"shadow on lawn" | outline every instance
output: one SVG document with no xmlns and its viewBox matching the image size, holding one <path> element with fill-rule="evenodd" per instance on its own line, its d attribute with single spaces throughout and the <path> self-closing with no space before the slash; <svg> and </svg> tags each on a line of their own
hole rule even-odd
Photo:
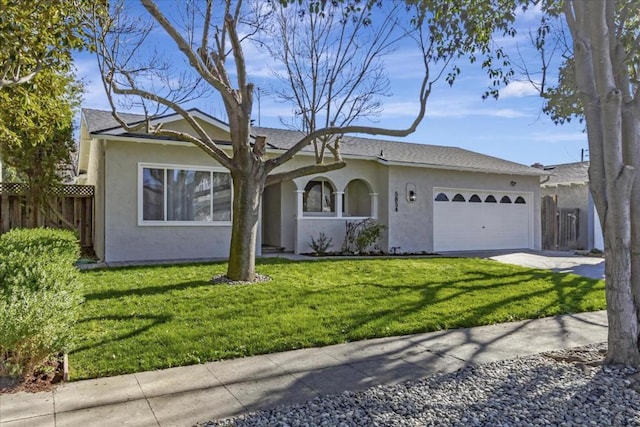
<svg viewBox="0 0 640 427">
<path fill-rule="evenodd" d="M 124 340 L 138 335 L 155 327 L 168 322 L 172 320 L 172 316 L 164 315 L 137 314 L 133 315 L 110 315 L 90 317 L 79 319 L 78 323 L 86 323 L 94 321 L 104 322 L 107 321 L 128 322 L 134 320 L 150 320 L 150 323 L 140 327 L 138 327 L 126 333 L 120 334 L 111 338 L 105 338 L 93 343 L 76 347 L 69 353 L 72 354 L 104 345 L 113 342 Z"/>
<path fill-rule="evenodd" d="M 178 291 L 195 288 L 212 286 L 210 282 L 201 280 L 193 281 L 171 284 L 161 285 L 156 285 L 139 288 L 134 288 L 122 290 L 109 290 L 102 292 L 90 293 L 84 294 L 84 299 L 87 301 L 113 299 L 111 298 L 133 297 L 131 296 L 139 297 L 163 294 L 173 291 Z"/>
<path fill-rule="evenodd" d="M 449 281 L 436 283 L 427 281 L 421 284 L 406 284 L 388 285 L 370 281 L 364 281 L 335 288 L 328 294 L 326 289 L 306 291 L 300 294 L 294 304 L 305 304 L 313 293 L 329 299 L 342 297 L 348 288 L 361 288 L 374 287 L 391 294 L 413 293 L 420 290 L 421 298 L 413 303 L 390 306 L 381 306 L 374 309 L 367 307 L 365 312 L 352 312 L 348 327 L 350 331 L 365 330 L 364 334 L 371 338 L 371 330 L 378 331 L 373 333 L 374 337 L 389 336 L 383 332 L 386 324 L 413 318 L 426 310 L 432 309 L 442 313 L 438 324 L 423 324 L 418 327 L 405 330 L 404 333 L 417 333 L 452 328 L 468 327 L 490 323 L 511 321 L 550 316 L 595 309 L 599 307 L 582 307 L 580 304 L 584 297 L 601 285 L 599 281 L 580 277 L 554 273 L 533 269 L 507 275 L 495 274 L 482 271 L 473 271 L 458 279 Z M 447 314 L 447 302 L 463 297 L 470 292 L 478 293 L 478 298 L 482 298 L 481 293 L 505 294 L 499 298 L 489 297 L 486 304 L 477 305 L 461 314 L 457 311 Z M 519 306 L 525 305 L 535 297 L 550 298 L 550 303 L 537 307 L 535 313 L 514 314 L 488 320 L 485 318 L 508 305 Z M 533 281 L 545 281 L 551 285 L 537 290 L 527 290 L 527 284 Z M 349 340 L 356 340 L 364 338 L 358 334 L 348 334 L 344 337 Z M 524 288 L 517 291 L 512 288 L 515 286 Z"/>
<path fill-rule="evenodd" d="M 598 281 L 584 278 L 531 269 L 517 272 L 498 274 L 486 271 L 470 271 L 462 277 L 442 282 L 432 282 L 426 277 L 422 283 L 407 284 L 401 283 L 386 285 L 371 279 L 348 284 L 337 285 L 329 289 L 302 289 L 291 293 L 277 305 L 273 306 L 273 311 L 286 313 L 287 308 L 302 305 L 313 311 L 313 296 L 318 295 L 324 301 L 334 299 L 338 301 L 355 288 L 377 287 L 384 293 L 397 294 L 404 292 L 418 293 L 419 297 L 412 302 L 402 301 L 401 305 L 380 304 L 358 308 L 348 314 L 348 318 L 334 318 L 331 312 L 322 313 L 318 320 L 334 325 L 343 321 L 346 331 L 329 334 L 333 343 L 341 340 L 356 341 L 365 338 L 384 337 L 389 335 L 385 328 L 390 322 L 405 323 L 431 308 L 442 313 L 440 324 L 421 324 L 417 327 L 405 328 L 401 333 L 410 334 L 452 328 L 467 327 L 483 323 L 519 320 L 524 316 L 540 317 L 579 311 L 579 302 L 590 292 L 602 284 Z M 135 289 L 109 290 L 84 295 L 87 301 L 127 297 L 142 297 L 210 286 L 208 281 L 190 281 Z M 149 319 L 150 323 L 118 335 L 77 348 L 74 353 L 130 338 L 171 320 L 172 316 L 136 315 L 132 316 L 107 316 L 82 319 L 81 323 L 99 320 L 127 322 L 136 319 Z M 500 298 L 491 297 L 487 303 L 477 305 L 475 309 L 455 313 L 447 312 L 446 304 L 471 292 L 489 292 L 503 294 Z M 511 304 L 526 305 L 530 299 L 555 293 L 548 304 L 538 307 L 536 313 L 487 319 L 495 311 Z M 302 344 L 295 340 L 282 346 L 281 351 L 309 345 L 326 345 L 326 342 L 306 342 Z M 543 289 L 530 291 L 526 284 L 539 280 L 549 282 Z M 472 362 L 492 342 L 477 343 L 477 350 L 469 357 Z M 271 258 L 260 264 L 289 264 L 299 262 Z M 317 262 L 344 262 L 344 260 L 322 260 Z M 507 290 L 511 287 L 522 288 L 519 292 Z M 258 349 L 254 354 L 275 349 Z M 474 343 L 473 337 L 468 337 L 465 343 Z M 441 357 L 434 352 L 433 357 Z M 362 292 L 365 299 L 368 293 Z"/>
</svg>

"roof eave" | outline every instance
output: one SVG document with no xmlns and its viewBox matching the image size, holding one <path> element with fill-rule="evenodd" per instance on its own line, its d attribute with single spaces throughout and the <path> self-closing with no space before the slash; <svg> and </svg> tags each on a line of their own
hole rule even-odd
<svg viewBox="0 0 640 427">
<path fill-rule="evenodd" d="M 546 176 L 547 174 L 541 171 L 523 172 L 509 171 L 493 169 L 468 167 L 451 165 L 441 165 L 426 163 L 422 163 L 398 161 L 393 161 L 378 157 L 374 158 L 381 164 L 388 165 L 425 168 L 471 172 L 480 173 L 491 173 L 503 175 L 537 176 Z"/>
</svg>

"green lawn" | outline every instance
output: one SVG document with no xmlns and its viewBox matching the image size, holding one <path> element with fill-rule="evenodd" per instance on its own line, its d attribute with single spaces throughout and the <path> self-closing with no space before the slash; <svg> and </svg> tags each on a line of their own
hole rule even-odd
<svg viewBox="0 0 640 427">
<path fill-rule="evenodd" d="M 447 258 L 398 259 L 316 260 L 297 262 L 280 259 L 258 260 L 257 271 L 272 277 L 270 282 L 248 285 L 214 285 L 207 282 L 213 275 L 227 271 L 225 263 L 142 267 L 88 271 L 83 273 L 85 302 L 81 305 L 79 322 L 76 327 L 79 340 L 70 355 L 71 379 L 98 377 L 316 346 L 380 337 L 487 324 L 605 308 L 604 282 L 571 275 L 559 274 L 507 265 L 488 260 Z"/>
</svg>

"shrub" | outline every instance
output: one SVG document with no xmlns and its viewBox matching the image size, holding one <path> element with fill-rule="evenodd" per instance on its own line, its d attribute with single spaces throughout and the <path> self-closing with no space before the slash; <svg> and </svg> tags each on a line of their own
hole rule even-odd
<svg viewBox="0 0 640 427">
<path fill-rule="evenodd" d="M 68 349 L 71 343 L 72 327 L 76 317 L 76 308 L 80 301 L 78 273 L 74 265 L 79 256 L 79 246 L 73 233 L 67 231 L 46 229 L 17 229 L 0 236 L 0 375 L 23 376 L 31 374 L 38 366 L 49 358 Z"/>
<path fill-rule="evenodd" d="M 346 222 L 346 231 L 342 249 L 346 253 L 362 253 L 368 248 L 377 243 L 385 226 L 377 223 L 371 217 L 363 220 L 354 222 Z"/>
<path fill-rule="evenodd" d="M 311 235 L 311 242 L 309 245 L 315 253 L 319 255 L 323 255 L 327 252 L 328 248 L 332 246 L 332 239 L 327 236 L 322 232 L 320 232 L 317 240 Z"/>
</svg>

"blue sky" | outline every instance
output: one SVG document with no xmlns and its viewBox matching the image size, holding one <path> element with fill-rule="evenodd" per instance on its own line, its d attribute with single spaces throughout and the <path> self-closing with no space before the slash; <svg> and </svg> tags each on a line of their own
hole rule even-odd
<svg viewBox="0 0 640 427">
<path fill-rule="evenodd" d="M 574 122 L 560 126 L 555 125 L 541 111 L 543 103 L 528 83 L 514 82 L 502 90 L 499 100 L 482 100 L 481 96 L 487 86 L 488 81 L 482 69 L 461 63 L 462 73 L 452 88 L 443 80 L 436 84 L 428 102 L 426 117 L 416 132 L 403 139 L 411 142 L 459 147 L 525 164 L 539 162 L 545 165 L 581 161 L 581 149 L 587 149 L 586 135 L 581 124 Z M 376 125 L 391 127 L 406 127 L 413 119 L 418 108 L 416 92 L 422 75 L 422 68 L 416 50 L 407 45 L 401 45 L 391 56 L 385 57 L 386 69 L 390 77 L 392 96 L 383 99 L 383 112 Z M 75 55 L 79 76 L 85 80 L 87 92 L 83 104 L 87 108 L 110 109 L 98 72 L 96 60 L 88 52 Z M 246 44 L 245 51 L 250 79 L 258 86 L 267 88 L 274 83 L 267 66 L 271 61 L 265 52 Z M 258 102 L 254 104 L 253 118 L 264 127 L 281 127 L 280 118 L 290 114 L 291 108 L 280 103 L 264 93 L 260 100 L 260 112 L 258 116 Z M 526 54 L 528 49 L 528 31 L 537 25 L 538 13 L 534 9 L 519 17 L 518 34 L 515 39 L 503 40 L 504 45 L 513 57 L 517 54 L 516 45 Z M 224 120 L 222 103 L 214 99 L 204 99 L 195 106 L 206 112 Z M 168 44 L 164 44 L 167 54 L 180 59 L 181 53 Z"/>
</svg>

